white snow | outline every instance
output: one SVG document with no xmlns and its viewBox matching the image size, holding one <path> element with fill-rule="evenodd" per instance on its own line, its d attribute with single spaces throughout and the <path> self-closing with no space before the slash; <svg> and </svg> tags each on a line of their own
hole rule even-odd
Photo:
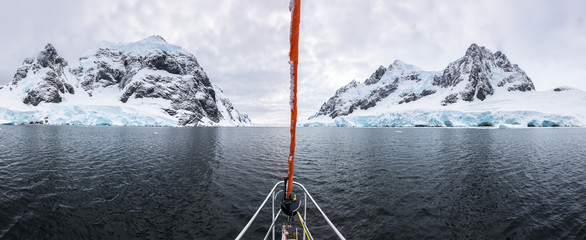
<svg viewBox="0 0 586 240">
<path fill-rule="evenodd" d="M 177 116 L 193 114 L 180 109 L 176 116 L 172 116 L 163 109 L 172 109 L 171 105 L 172 101 L 161 98 L 140 98 L 130 97 L 125 103 L 120 100 L 124 89 L 120 89 L 118 85 L 111 85 L 106 87 L 98 86 L 88 90 L 81 88 L 79 80 L 71 72 L 68 66 L 63 71 L 65 81 L 73 86 L 75 94 L 66 92 L 60 94 L 62 103 L 50 103 L 42 102 L 37 106 L 25 105 L 23 100 L 29 90 L 41 81 L 50 68 L 41 68 L 35 73 L 31 71 L 15 85 L 10 84 L 6 86 L 0 87 L 0 125 L 10 124 L 14 125 L 36 123 L 63 125 L 102 125 L 125 126 L 179 126 L 179 120 Z M 111 68 L 123 71 L 125 67 L 116 57 L 122 57 L 114 52 L 106 56 L 98 51 L 107 48 L 138 55 L 137 57 L 161 50 L 168 52 L 180 52 L 177 57 L 193 55 L 179 46 L 168 44 L 161 36 L 152 36 L 143 40 L 132 43 L 118 43 L 102 42 L 95 48 L 88 50 L 80 60 L 78 65 L 85 69 L 98 68 L 99 63 L 103 62 Z M 252 124 L 246 115 L 242 115 L 235 109 L 219 87 L 213 85 L 216 96 L 216 105 L 220 113 L 219 122 L 215 122 L 204 116 L 197 126 L 251 126 Z M 192 80 L 193 76 L 173 74 L 163 70 L 154 70 L 144 68 L 133 75 L 129 82 L 138 81 L 148 76 L 156 76 L 174 81 L 180 81 L 179 86 L 187 88 L 193 87 Z M 200 91 L 196 91 L 195 98 L 205 100 L 214 100 Z M 200 75 L 205 76 L 203 69 L 193 69 Z M 162 87 L 168 86 L 161 82 Z M 151 84 L 143 81 L 142 84 Z"/>
<path fill-rule="evenodd" d="M 76 94 L 63 94 L 63 103 L 41 103 L 37 106 L 32 106 L 22 103 L 21 96 L 24 92 L 16 91 L 11 91 L 7 88 L 0 89 L 0 124 L 9 124 L 16 125 L 48 120 L 47 124 L 64 125 L 102 125 L 125 126 L 177 126 L 177 119 L 169 115 L 160 108 L 169 104 L 161 99 L 141 99 L 127 103 L 126 104 L 119 101 L 119 90 L 115 87 L 109 88 L 99 89 L 93 93 L 93 97 L 91 97 L 81 89 L 76 89 Z"/>
<path fill-rule="evenodd" d="M 11 91 L 7 88 L 0 89 L 0 125 L 16 125 L 47 120 L 47 124 L 62 125 L 100 125 L 123 126 L 178 126 L 178 120 L 161 109 L 169 108 L 171 101 L 158 98 L 131 98 L 125 103 L 119 101 L 121 92 L 114 86 L 104 88 L 99 88 L 94 91 L 91 97 L 81 89 L 76 89 L 76 94 L 64 94 L 62 103 L 40 103 L 37 107 L 23 104 L 20 92 Z M 224 118 L 217 123 L 207 119 L 201 119 L 205 122 L 199 126 L 251 126 L 250 122 L 246 123 L 238 122 L 227 117 L 231 114 L 220 101 L 226 98 L 221 90 L 215 85 L 218 102 L 218 109 Z"/>
<path fill-rule="evenodd" d="M 136 52 L 140 54 L 146 54 L 150 52 L 154 49 L 158 49 L 163 50 L 167 52 L 171 52 L 178 51 L 185 52 L 185 50 L 179 46 L 173 45 L 166 42 L 162 37 L 154 35 L 140 41 L 135 42 L 131 43 L 115 43 L 104 41 L 100 42 L 96 47 L 88 50 L 84 55 L 86 56 L 96 53 L 97 49 L 104 48 L 108 48 L 117 50 L 123 52 Z"/>
<path fill-rule="evenodd" d="M 295 88 L 296 86 L 295 77 L 296 72 L 295 74 L 294 62 L 290 61 L 289 60 L 290 70 L 290 94 L 289 101 L 290 109 L 292 112 L 295 106 L 295 101 L 294 101 L 296 97 Z"/>
<path fill-rule="evenodd" d="M 327 126 L 350 127 L 376 127 L 395 126 L 410 127 L 421 126 L 476 127 L 483 124 L 503 128 L 526 127 L 530 124 L 538 127 L 542 126 L 547 127 L 554 125 L 573 127 L 586 127 L 586 92 L 565 86 L 564 91 L 549 90 L 545 91 L 517 92 L 498 92 L 483 101 L 466 102 L 462 101 L 446 106 L 441 106 L 439 103 L 444 94 L 437 93 L 415 101 L 403 104 L 388 103 L 393 100 L 385 99 L 374 107 L 364 110 L 357 109 L 351 115 L 338 117 L 333 119 L 324 115 L 300 123 L 301 126 Z"/>
<path fill-rule="evenodd" d="M 586 92 L 570 87 L 562 87 L 545 91 L 524 91 L 516 88 L 516 83 L 532 84 L 520 68 L 509 71 L 497 66 L 493 61 L 479 67 L 487 67 L 484 71 L 494 92 L 482 100 L 475 96 L 469 101 L 463 100 L 461 95 L 475 90 L 468 80 L 471 64 L 458 65 L 465 57 L 449 64 L 445 71 L 424 71 L 415 66 L 396 60 L 389 66 L 378 81 L 373 81 L 372 77 L 363 83 L 353 81 L 338 90 L 333 98 L 327 101 L 319 112 L 308 119 L 300 122 L 301 126 L 379 127 L 390 126 L 412 127 L 416 126 L 463 127 L 491 126 L 505 128 L 536 126 L 557 126 L 586 127 Z M 458 81 L 444 85 L 434 85 L 434 78 L 445 75 L 447 70 L 447 75 L 462 73 Z M 444 101 L 450 96 L 456 96 L 457 102 L 449 104 Z M 484 48 L 480 53 L 493 57 L 492 53 Z M 381 67 L 372 76 L 380 73 Z"/>
</svg>

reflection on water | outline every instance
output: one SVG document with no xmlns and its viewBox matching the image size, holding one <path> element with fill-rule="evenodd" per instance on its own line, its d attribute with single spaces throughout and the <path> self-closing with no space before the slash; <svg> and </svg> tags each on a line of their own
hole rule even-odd
<svg viewBox="0 0 586 240">
<path fill-rule="evenodd" d="M 230 239 L 235 237 L 256 209 L 272 186 L 286 174 L 289 133 L 287 128 L 166 128 L 35 126 L 1 126 L 0 134 L 0 239 L 171 239 Z M 348 239 L 418 239 L 422 238 L 457 239 L 484 238 L 493 239 L 586 238 L 586 226 L 585 129 L 400 129 L 300 128 L 298 132 L 296 179 L 307 187 L 331 219 Z M 311 233 L 321 239 L 332 239 L 330 230 L 319 217 L 316 210 L 310 207 L 308 214 Z M 270 210 L 264 210 L 246 236 L 252 239 L 262 238 L 270 221 Z"/>
</svg>

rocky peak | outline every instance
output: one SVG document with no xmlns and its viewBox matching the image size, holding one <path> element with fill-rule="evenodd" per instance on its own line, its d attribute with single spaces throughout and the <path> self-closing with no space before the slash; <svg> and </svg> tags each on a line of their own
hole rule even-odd
<svg viewBox="0 0 586 240">
<path fill-rule="evenodd" d="M 367 85 L 375 84 L 375 83 L 379 82 L 382 77 L 387 70 L 387 69 L 382 66 L 382 65 L 367 79 L 366 79 L 364 83 Z"/>
<path fill-rule="evenodd" d="M 530 91 L 535 89 L 531 79 L 516 65 L 511 63 L 505 55 L 500 51 L 493 54 L 489 49 L 471 43 L 463 57 L 451 63 L 441 72 L 432 72 L 424 71 L 415 66 L 396 60 L 386 68 L 380 67 L 362 84 L 353 81 L 339 89 L 334 96 L 324 103 L 318 112 L 311 117 L 328 116 L 332 118 L 351 114 L 356 110 L 366 110 L 375 106 L 380 102 L 386 101 L 387 104 L 405 104 L 434 95 L 442 94 L 441 99 L 437 104 L 445 106 L 455 103 L 461 100 L 468 102 L 477 101 L 482 101 L 494 94 L 495 91 Z M 376 83 L 375 87 L 368 86 Z"/>
<path fill-rule="evenodd" d="M 490 50 L 473 43 L 467 50 L 465 56 L 448 65 L 441 76 L 434 77 L 433 85 L 445 88 L 451 88 L 461 84 L 465 84 L 464 90 L 454 95 L 450 95 L 450 103 L 460 99 L 471 102 L 477 99 L 483 101 L 488 95 L 493 95 L 496 87 L 504 87 L 508 84 L 507 91 L 530 91 L 535 89 L 532 82 L 518 66 L 511 63 L 503 53 L 499 51 L 493 54 Z M 495 73 L 506 76 L 502 79 L 497 79 Z"/>
<path fill-rule="evenodd" d="M 38 71 L 43 68 L 47 68 L 54 72 L 50 74 L 55 74 L 59 76 L 63 75 L 63 68 L 68 64 L 65 59 L 58 55 L 57 51 L 54 46 L 49 42 L 42 51 L 40 51 L 36 59 L 29 57 L 25 58 L 21 66 L 17 69 L 17 73 L 13 77 L 12 85 L 17 85 L 20 81 L 28 76 L 36 75 Z"/>
<path fill-rule="evenodd" d="M 219 98 L 220 90 L 211 83 L 206 73 L 198 63 L 194 55 L 180 47 L 167 43 L 161 36 L 151 36 L 136 42 L 128 43 L 118 43 L 102 42 L 92 51 L 86 52 L 86 56 L 80 58 L 80 66 L 72 71 L 80 81 L 82 88 L 92 95 L 95 89 L 116 86 L 121 91 L 120 102 L 127 103 L 133 99 L 148 98 L 158 98 L 172 101 L 170 107 L 164 110 L 178 119 L 180 125 L 199 125 L 206 119 L 216 123 L 224 119 L 240 122 L 247 117 L 229 109 L 229 101 Z M 222 109 L 227 109 L 231 112 L 222 114 Z"/>
<path fill-rule="evenodd" d="M 160 41 L 166 43 L 168 42 L 161 36 L 159 35 L 152 35 L 148 37 L 147 38 L 142 40 L 143 41 L 147 40 L 152 41 Z"/>
<path fill-rule="evenodd" d="M 336 91 L 336 95 L 338 95 L 346 92 L 350 89 L 355 88 L 358 86 L 358 82 L 355 80 L 353 80 L 346 85 L 342 87 Z"/>
<path fill-rule="evenodd" d="M 472 56 L 476 55 L 480 52 L 480 48 L 476 43 L 472 43 L 468 48 L 465 55 L 468 56 Z"/>
<path fill-rule="evenodd" d="M 58 54 L 54 46 L 50 43 L 48 43 L 45 47 L 43 51 L 40 52 L 37 58 L 37 60 L 41 66 L 42 67 L 50 67 L 54 69 L 61 68 L 67 66 L 67 61 L 58 55 Z"/>
<path fill-rule="evenodd" d="M 223 125 L 251 125 L 248 115 L 239 113 L 218 86 L 213 85 L 193 54 L 179 46 L 169 44 L 162 36 L 154 35 L 136 42 L 124 43 L 102 42 L 85 52 L 79 59 L 79 65 L 72 68 L 67 66 L 67 61 L 58 55 L 56 48 L 51 44 L 46 45 L 35 58 L 25 58 L 22 64 L 17 70 L 12 82 L 7 87 L 26 104 L 36 106 L 42 103 L 56 103 L 71 101 L 63 94 L 74 94 L 75 89 L 85 93 L 80 98 L 85 97 L 98 100 L 115 97 L 121 102 L 140 108 L 145 104 L 144 98 L 168 100 L 149 102 L 149 107 L 156 105 L 171 116 L 176 118 L 178 125 L 208 126 Z"/>
<path fill-rule="evenodd" d="M 421 71 L 422 70 L 413 65 L 407 64 L 397 59 L 393 61 L 393 63 L 388 67 L 388 71 L 392 72 L 395 75 L 408 75 L 416 73 Z"/>
<path fill-rule="evenodd" d="M 16 88 L 21 88 L 24 92 L 24 98 L 21 100 L 26 104 L 30 104 L 36 107 L 40 102 L 54 103 L 58 103 L 62 101 L 61 94 L 69 93 L 73 95 L 74 91 L 73 85 L 69 84 L 65 76 L 64 67 L 67 66 L 67 61 L 58 55 L 57 51 L 53 45 L 49 43 L 45 47 L 38 55 L 36 59 L 30 58 L 25 58 L 22 65 L 18 69 L 13 79 L 11 89 Z M 22 81 L 27 78 L 34 79 L 39 79 L 32 83 L 23 84 L 26 86 L 20 86 Z"/>
<path fill-rule="evenodd" d="M 487 49 L 483 46 L 479 46 L 475 43 L 472 43 L 468 48 L 465 54 L 465 57 L 473 57 L 471 58 L 478 57 L 487 57 L 491 59 L 492 57 L 492 53 Z"/>
<path fill-rule="evenodd" d="M 513 66 L 507 58 L 505 54 L 504 55 L 501 51 L 497 51 L 493 56 L 494 56 L 495 65 L 501 68 L 506 72 L 511 72 L 514 70 Z"/>
<path fill-rule="evenodd" d="M 462 100 L 471 102 L 475 99 L 483 100 L 487 97 L 485 96 L 494 94 L 494 89 L 490 81 L 492 77 L 492 70 L 491 68 L 494 64 L 492 53 L 484 47 L 480 47 L 474 43 L 467 49 L 465 56 L 457 63 L 457 67 L 460 69 L 466 83 L 466 89 L 460 93 Z"/>
</svg>

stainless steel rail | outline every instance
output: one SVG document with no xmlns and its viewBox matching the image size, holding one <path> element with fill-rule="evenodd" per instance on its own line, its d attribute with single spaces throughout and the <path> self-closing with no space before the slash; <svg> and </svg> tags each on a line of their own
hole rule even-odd
<svg viewBox="0 0 586 240">
<path fill-rule="evenodd" d="M 258 214 L 264 207 L 269 198 L 272 196 L 272 223 L 265 237 L 266 240 L 269 235 L 272 229 L 273 235 L 272 233 L 273 240 L 275 239 L 274 226 L 277 219 L 281 212 L 280 209 L 276 216 L 274 210 L 275 210 L 274 205 L 276 195 L 275 190 L 279 184 L 283 184 L 283 182 L 279 180 L 274 186 L 255 213 L 249 221 L 236 238 L 236 240 L 240 240 L 254 221 L 258 215 Z M 311 195 L 303 185 L 297 182 L 293 182 L 293 184 L 302 188 L 306 196 L 308 196 L 328 224 L 340 239 L 345 240 L 345 238 L 333 224 L 316 202 Z M 306 200 L 304 197 L 304 207 L 305 211 L 303 217 L 306 218 Z M 309 232 L 309 228 L 307 230 L 311 239 L 314 239 Z M 307 222 L 305 218 L 304 221 L 307 228 Z M 305 238 L 305 235 L 302 236 Z"/>
</svg>

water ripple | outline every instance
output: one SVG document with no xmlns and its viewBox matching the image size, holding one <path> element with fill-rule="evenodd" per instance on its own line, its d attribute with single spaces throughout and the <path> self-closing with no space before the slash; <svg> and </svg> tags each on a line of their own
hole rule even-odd
<svg viewBox="0 0 586 240">
<path fill-rule="evenodd" d="M 0 238 L 13 239 L 57 238 L 62 239 L 142 239 L 165 238 L 230 239 L 235 237 L 264 198 L 267 191 L 286 174 L 289 132 L 287 128 L 143 128 L 27 126 L 5 126 L 0 132 Z M 586 213 L 585 142 L 583 129 L 508 129 L 489 131 L 481 129 L 358 129 L 302 128 L 298 132 L 295 181 L 303 182 L 330 218 L 349 239 L 429 238 L 454 239 L 486 238 L 490 239 L 585 238 Z M 321 239 L 330 239 L 331 233 L 327 226 L 320 224 L 315 207 L 308 205 L 308 215 L 313 235 Z M 270 211 L 264 211 L 247 236 L 254 238 L 263 237 L 270 219 Z"/>
</svg>

